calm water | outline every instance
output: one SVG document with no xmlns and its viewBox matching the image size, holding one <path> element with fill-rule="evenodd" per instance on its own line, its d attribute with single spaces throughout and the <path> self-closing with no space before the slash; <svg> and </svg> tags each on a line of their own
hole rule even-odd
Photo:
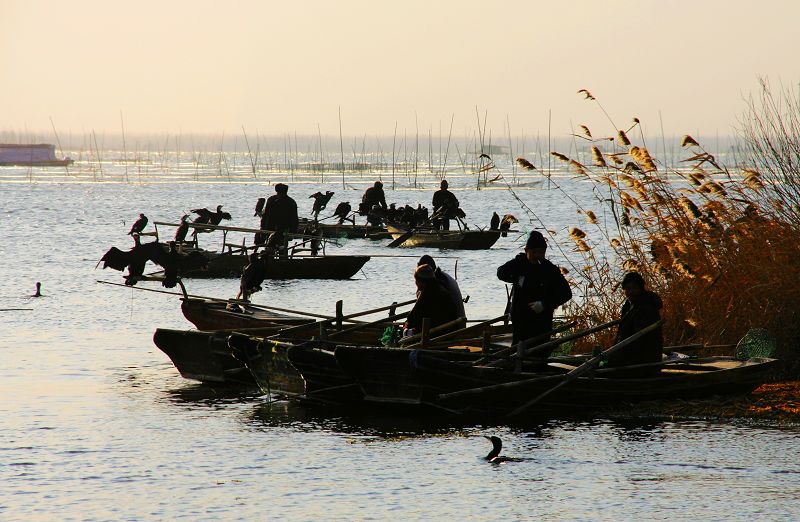
<svg viewBox="0 0 800 522">
<path fill-rule="evenodd" d="M 206 388 L 181 379 L 165 355 L 151 343 L 155 327 L 187 328 L 176 297 L 95 284 L 96 279 L 120 281 L 119 272 L 92 270 L 99 257 L 112 244 L 127 248 L 125 233 L 141 210 L 153 220 L 176 220 L 185 209 L 223 204 L 238 225 L 253 226 L 252 208 L 257 197 L 273 193 L 266 184 L 214 183 L 118 184 L 68 180 L 63 177 L 31 183 L 0 183 L 0 308 L 33 308 L 29 311 L 0 312 L 0 520 L 107 519 L 479 519 L 793 519 L 800 510 L 799 428 L 732 422 L 680 422 L 554 421 L 527 427 L 460 425 L 441 419 L 407 420 L 374 414 L 351 416 L 278 402 L 270 404 L 259 394 Z M 411 273 L 420 250 L 397 252 L 414 258 L 374 258 L 352 282 L 294 281 L 268 283 L 255 301 L 320 312 L 333 312 L 336 299 L 343 298 L 346 312 L 413 296 Z M 432 253 L 437 257 L 458 257 L 458 276 L 464 291 L 472 296 L 466 311 L 473 317 L 498 316 L 505 303 L 505 291 L 494 277 L 494 267 L 520 249 L 511 236 L 487 252 Z M 578 223 L 574 209 L 558 191 L 520 190 L 520 196 L 556 229 Z M 507 191 L 457 192 L 472 223 L 487 224 L 492 211 L 522 213 Z M 331 209 L 345 197 L 355 203 L 364 187 L 354 180 L 354 188 L 342 192 L 341 185 L 292 184 L 290 191 L 305 212 L 311 209 L 307 196 L 318 189 L 336 190 Z M 482 434 L 499 434 L 505 442 L 504 454 L 525 460 L 498 466 L 480 460 L 491 449 Z M 233 297 L 236 281 L 188 281 L 190 293 Z M 431 182 L 425 191 L 404 190 L 386 193 L 390 201 L 430 203 Z M 387 253 L 380 242 L 350 241 L 332 252 Z M 44 299 L 27 299 L 37 280 L 43 282 Z M 456 259 L 439 260 L 452 274 Z M 210 247 L 219 239 L 202 239 Z M 576 184 L 575 193 L 588 192 Z"/>
</svg>

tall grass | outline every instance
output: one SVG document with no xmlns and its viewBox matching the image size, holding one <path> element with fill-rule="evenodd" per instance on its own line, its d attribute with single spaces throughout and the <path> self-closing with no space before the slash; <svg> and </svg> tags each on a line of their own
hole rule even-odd
<svg viewBox="0 0 800 522">
<path fill-rule="evenodd" d="M 621 297 L 617 286 L 624 272 L 637 269 L 664 301 L 665 341 L 670 344 L 704 343 L 719 344 L 736 343 L 751 327 L 766 327 L 778 341 L 779 355 L 788 360 L 800 361 L 800 199 L 800 110 L 795 96 L 788 92 L 776 97 L 763 82 L 761 96 L 751 100 L 740 122 L 746 167 L 733 171 L 723 165 L 694 138 L 686 134 L 680 142 L 683 158 L 679 167 L 671 167 L 651 154 L 644 142 L 638 118 L 627 128 L 601 133 L 582 125 L 582 140 L 593 163 L 587 165 L 554 150 L 552 156 L 567 165 L 580 178 L 592 183 L 597 206 L 589 209 L 575 203 L 582 222 L 576 222 L 566 235 L 550 231 L 552 242 L 570 258 L 566 272 L 582 297 L 567 312 L 587 322 L 605 321 L 617 316 Z M 587 101 L 606 111 L 589 91 L 580 91 Z M 608 343 L 609 332 L 590 339 L 586 343 Z M 529 170 L 537 168 L 522 157 L 517 162 Z"/>
</svg>

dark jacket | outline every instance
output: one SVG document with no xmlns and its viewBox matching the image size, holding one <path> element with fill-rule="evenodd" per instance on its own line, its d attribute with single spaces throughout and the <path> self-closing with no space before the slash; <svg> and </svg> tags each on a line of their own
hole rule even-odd
<svg viewBox="0 0 800 522">
<path fill-rule="evenodd" d="M 374 186 L 367 189 L 364 194 L 362 198 L 362 204 L 366 203 L 369 206 L 365 208 L 367 211 L 375 205 L 379 205 L 381 208 L 386 209 L 387 205 L 385 200 L 385 196 L 383 188 L 374 187 Z"/>
<path fill-rule="evenodd" d="M 298 216 L 297 205 L 294 199 L 284 194 L 275 194 L 267 199 L 263 212 L 263 216 L 261 225 L 262 229 L 280 232 L 296 232 L 298 227 Z"/>
<path fill-rule="evenodd" d="M 535 264 L 530 262 L 524 253 L 520 253 L 513 259 L 497 268 L 497 277 L 502 281 L 513 284 L 513 293 L 511 309 L 511 316 L 514 330 L 513 343 L 551 331 L 554 310 L 571 299 L 572 293 L 568 283 L 557 266 L 545 259 Z M 544 310 L 537 314 L 528 305 L 540 300 L 544 306 Z"/>
<path fill-rule="evenodd" d="M 663 307 L 663 302 L 658 295 L 650 291 L 644 291 L 634 304 L 627 299 L 621 308 L 621 315 L 622 321 L 619 325 L 615 343 L 622 341 L 660 319 L 660 311 Z M 609 358 L 608 366 L 619 366 L 657 362 L 662 361 L 663 341 L 661 327 L 644 336 L 630 345 L 612 354 Z"/>
<path fill-rule="evenodd" d="M 430 318 L 430 327 L 433 328 L 454 320 L 460 316 L 450 293 L 438 281 L 434 281 L 427 284 L 419 295 L 415 304 L 406 320 L 408 327 L 414 329 L 416 333 L 420 333 L 422 326 L 422 320 L 426 317 Z"/>
<path fill-rule="evenodd" d="M 459 201 L 453 193 L 446 189 L 440 189 L 434 193 L 432 200 L 433 213 L 434 212 L 443 207 L 448 215 L 452 215 L 459 206 Z"/>
</svg>

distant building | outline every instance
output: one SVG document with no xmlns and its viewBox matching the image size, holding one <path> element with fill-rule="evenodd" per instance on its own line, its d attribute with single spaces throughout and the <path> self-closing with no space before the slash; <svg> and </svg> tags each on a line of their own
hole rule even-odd
<svg viewBox="0 0 800 522">
<path fill-rule="evenodd" d="M 51 144 L 0 144 L 0 166 L 67 166 L 75 162 L 70 158 L 57 159 L 55 155 L 55 145 Z"/>
</svg>

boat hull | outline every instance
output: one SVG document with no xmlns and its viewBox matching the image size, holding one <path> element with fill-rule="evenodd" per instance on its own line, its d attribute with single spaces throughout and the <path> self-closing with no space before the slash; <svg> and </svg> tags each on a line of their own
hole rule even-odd
<svg viewBox="0 0 800 522">
<path fill-rule="evenodd" d="M 245 328 L 265 328 L 281 326 L 294 326 L 313 322 L 313 319 L 274 313 L 244 305 L 238 305 L 232 310 L 228 309 L 225 301 L 212 301 L 204 299 L 184 298 L 181 305 L 183 316 L 200 330 L 211 331 L 215 330 Z"/>
<path fill-rule="evenodd" d="M 234 357 L 227 343 L 228 333 L 222 333 L 174 330 L 170 329 L 157 329 L 154 334 L 153 340 L 157 347 L 168 356 L 183 378 L 210 384 L 234 384 L 255 386 L 256 382 L 245 365 Z"/>
<path fill-rule="evenodd" d="M 399 246 L 404 247 L 420 247 L 450 249 L 477 250 L 489 249 L 495 244 L 501 235 L 501 231 L 489 230 L 443 231 L 424 230 L 415 232 Z M 407 230 L 388 224 L 387 228 L 393 239 L 397 239 L 407 233 Z"/>
<path fill-rule="evenodd" d="M 348 279 L 354 276 L 369 260 L 370 256 L 355 256 L 343 255 L 341 256 L 308 256 L 289 258 L 277 258 L 269 259 L 267 266 L 266 279 Z M 248 262 L 248 256 L 240 254 L 212 254 L 208 266 L 204 269 L 193 270 L 184 274 L 184 278 L 239 278 Z"/>
<path fill-rule="evenodd" d="M 367 401 L 404 405 L 434 406 L 450 411 L 466 414 L 505 415 L 559 383 L 565 370 L 554 368 L 550 372 L 520 374 L 489 367 L 476 367 L 421 350 L 409 351 L 373 348 L 338 347 L 335 354 L 340 367 L 355 380 Z M 756 359 L 741 361 L 727 357 L 716 357 L 667 367 L 652 377 L 630 378 L 612 378 L 610 373 L 579 378 L 538 402 L 527 415 L 534 416 L 584 412 L 643 401 L 706 397 L 716 395 L 748 392 L 769 380 L 780 365 L 775 359 Z M 477 393 L 442 399 L 441 394 L 512 383 L 536 378 L 530 383 L 490 389 Z"/>
</svg>

